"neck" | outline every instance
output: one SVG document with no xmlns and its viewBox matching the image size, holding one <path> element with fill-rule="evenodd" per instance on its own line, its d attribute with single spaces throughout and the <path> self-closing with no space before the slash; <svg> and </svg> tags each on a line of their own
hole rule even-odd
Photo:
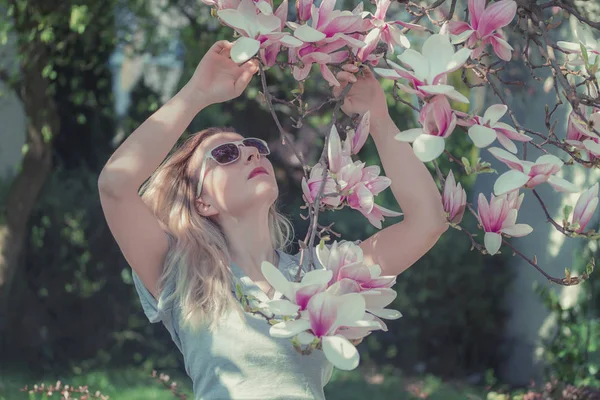
<svg viewBox="0 0 600 400">
<path fill-rule="evenodd" d="M 242 216 L 230 217 L 219 222 L 229 243 L 229 249 L 233 262 L 244 271 L 248 273 L 260 272 L 262 262 L 267 261 L 276 266 L 278 265 L 278 256 L 271 242 L 270 231 L 268 223 L 268 209 L 258 212 L 254 210 Z"/>
</svg>

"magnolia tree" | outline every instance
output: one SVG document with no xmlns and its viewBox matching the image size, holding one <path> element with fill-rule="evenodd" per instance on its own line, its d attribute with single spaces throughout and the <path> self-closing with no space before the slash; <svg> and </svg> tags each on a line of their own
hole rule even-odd
<svg viewBox="0 0 600 400">
<path fill-rule="evenodd" d="M 321 104 L 310 108 L 303 99 L 305 79 L 318 72 L 330 85 L 340 86 L 335 72 L 343 70 L 359 73 L 368 68 L 383 79 L 394 80 L 394 98 L 417 111 L 419 127 L 397 133 L 396 140 L 411 143 L 415 154 L 422 162 L 432 162 L 443 191 L 442 196 L 448 225 L 467 234 L 473 249 L 493 257 L 504 245 L 526 260 L 552 282 L 562 285 L 576 285 L 588 277 L 594 266 L 593 258 L 581 276 L 552 277 L 535 260 L 515 249 L 508 239 L 532 234 L 532 227 L 518 222 L 518 212 L 526 192 L 535 195 L 551 224 L 566 236 L 598 239 L 600 234 L 586 227 L 598 205 L 598 184 L 582 189 L 559 176 L 564 166 L 593 169 L 600 167 L 600 114 L 599 85 L 600 44 L 586 30 L 600 28 L 568 0 L 548 0 L 540 4 L 532 0 L 469 1 L 464 7 L 456 1 L 439 0 L 432 4 L 404 1 L 376 0 L 374 12 L 365 11 L 362 1 L 352 10 L 335 9 L 336 0 L 322 0 L 318 6 L 311 0 L 297 0 L 293 14 L 285 0 L 275 10 L 271 0 L 202 0 L 213 8 L 212 15 L 233 29 L 236 40 L 231 50 L 231 58 L 240 64 L 252 58 L 259 59 L 263 96 L 284 142 L 290 145 L 305 169 L 302 189 L 310 224 L 306 238 L 300 242 L 301 260 L 308 254 L 309 271 L 291 283 L 274 266 L 266 262 L 261 267 L 266 279 L 283 297 L 264 303 L 245 295 L 239 285 L 235 291 L 247 311 L 263 315 L 271 325 L 271 336 L 290 338 L 297 350 L 305 354 L 319 348 L 338 369 L 354 369 L 360 360 L 354 344 L 373 331 L 387 328 L 382 319 L 400 318 L 400 312 L 384 308 L 395 299 L 395 277 L 381 275 L 380 266 L 364 264 L 360 246 L 344 240 L 325 247 L 324 239 L 335 233 L 331 227 L 318 224 L 319 212 L 351 207 L 379 229 L 384 218 L 402 215 L 375 204 L 374 197 L 390 185 L 391 179 L 381 176 L 379 166 L 367 166 L 356 157 L 369 135 L 370 113 L 354 116 L 352 126 L 341 126 L 336 117 L 351 85 Z M 525 84 L 504 79 L 502 72 L 510 62 L 525 62 L 534 78 L 544 68 L 552 73 L 547 89 L 556 91 L 556 105 L 546 105 L 545 131 L 536 131 L 520 124 L 503 95 L 506 86 Z M 477 193 L 477 206 L 467 203 L 467 196 L 451 170 L 443 173 L 436 160 L 445 156 L 458 165 L 462 174 L 496 173 L 488 163 L 454 157 L 446 148 L 447 140 L 466 133 L 475 147 L 486 150 L 507 166 L 495 180 L 493 194 Z M 296 114 L 291 118 L 299 129 L 307 116 L 319 112 L 325 104 L 335 103 L 319 161 L 309 168 L 281 124 L 272 105 L 276 102 L 288 105 Z M 466 87 L 489 86 L 498 100 L 480 115 L 456 111 L 452 104 L 469 102 L 468 98 L 449 83 L 450 73 L 461 77 Z M 535 187 L 547 183 L 559 192 L 582 193 L 574 207 L 566 206 L 563 221 L 553 220 Z M 299 82 L 289 99 L 274 98 L 267 88 L 265 70 L 274 66 L 288 72 Z M 575 17 L 580 27 L 576 42 L 553 41 L 553 30 Z M 562 122 L 556 112 L 560 103 L 571 106 L 566 137 L 558 136 L 555 126 Z M 479 236 L 460 225 L 467 209 L 483 232 L 483 242 L 475 240 Z M 404 10 L 407 21 L 389 19 L 390 5 Z M 407 37 L 408 31 L 416 31 L 422 45 L 415 49 Z M 527 160 L 528 145 L 544 153 L 535 160 Z M 316 256 L 324 269 L 314 267 L 313 251 L 317 234 L 321 243 L 316 246 Z M 525 38 L 514 50 L 510 37 Z M 549 153 L 549 147 L 558 149 L 563 158 Z M 532 58 L 534 51 L 541 56 L 541 63 Z M 507 36 L 503 30 L 509 28 L 512 34 Z"/>
</svg>

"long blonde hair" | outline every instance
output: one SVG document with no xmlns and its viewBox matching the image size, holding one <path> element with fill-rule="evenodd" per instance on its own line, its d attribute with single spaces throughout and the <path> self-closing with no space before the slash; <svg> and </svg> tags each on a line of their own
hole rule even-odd
<svg viewBox="0 0 600 400">
<path fill-rule="evenodd" d="M 175 292 L 163 301 L 168 302 L 173 301 L 181 307 L 181 324 L 195 330 L 205 325 L 212 330 L 221 316 L 233 308 L 242 314 L 241 306 L 232 294 L 231 258 L 226 238 L 219 225 L 210 219 L 199 214 L 195 205 L 197 184 L 199 172 L 192 161 L 196 149 L 207 137 L 226 132 L 238 133 L 230 127 L 210 127 L 192 135 L 177 147 L 171 153 L 140 189 L 141 198 L 152 211 L 165 231 L 174 238 L 168 252 L 158 285 L 160 293 L 166 282 L 171 279 L 175 282 Z M 276 201 L 269 210 L 268 221 L 272 245 L 275 249 L 286 250 L 294 236 L 292 223 L 283 215 L 279 213 Z"/>
</svg>

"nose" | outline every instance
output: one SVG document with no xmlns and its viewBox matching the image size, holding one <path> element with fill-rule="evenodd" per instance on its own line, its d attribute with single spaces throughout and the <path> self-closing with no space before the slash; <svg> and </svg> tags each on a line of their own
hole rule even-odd
<svg viewBox="0 0 600 400">
<path fill-rule="evenodd" d="M 260 160 L 261 156 L 257 148 L 253 146 L 242 146 L 242 151 L 245 156 L 245 160 L 247 161 L 251 161 L 253 156 L 258 160 Z"/>
</svg>

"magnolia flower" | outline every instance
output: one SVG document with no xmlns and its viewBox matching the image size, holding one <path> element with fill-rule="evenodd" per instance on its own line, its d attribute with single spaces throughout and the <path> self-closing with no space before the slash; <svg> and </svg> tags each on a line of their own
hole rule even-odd
<svg viewBox="0 0 600 400">
<path fill-rule="evenodd" d="M 490 255 L 496 254 L 500 248 L 502 241 L 501 234 L 518 237 L 524 236 L 532 232 L 533 229 L 528 224 L 516 224 L 517 215 L 524 196 L 524 194 L 519 195 L 516 191 L 496 197 L 492 193 L 490 204 L 481 192 L 478 198 L 478 220 L 485 232 L 484 243 L 486 249 Z"/>
<path fill-rule="evenodd" d="M 379 324 L 373 321 L 365 320 L 365 302 L 364 297 L 357 293 L 351 293 L 339 296 L 326 292 L 320 292 L 311 297 L 305 310 L 300 319 L 281 322 L 272 326 L 270 330 L 270 335 L 279 338 L 290 338 L 296 336 L 301 344 L 310 344 L 316 339 L 321 342 L 324 355 L 335 367 L 344 370 L 351 370 L 357 367 L 359 362 L 359 354 L 354 345 L 342 335 L 337 333 L 340 327 L 363 327 L 368 326 L 378 330 Z"/>
<path fill-rule="evenodd" d="M 338 131 L 334 124 L 331 129 L 328 140 L 328 144 L 327 153 L 328 159 L 329 169 L 333 174 L 337 174 L 343 167 L 349 164 L 352 164 L 352 160 L 350 156 L 347 152 L 343 151 L 342 144 Z M 343 146 L 347 148 L 347 145 Z"/>
<path fill-rule="evenodd" d="M 313 4 L 313 0 L 296 0 L 296 11 L 298 20 L 302 23 L 307 21 L 310 19 L 311 15 L 311 8 Z"/>
<path fill-rule="evenodd" d="M 457 224 L 461 222 L 466 208 L 466 193 L 459 182 L 457 185 L 452 171 L 450 171 L 446 179 L 443 192 L 443 201 L 444 209 L 446 213 L 448 221 L 453 224 Z"/>
<path fill-rule="evenodd" d="M 541 156 L 534 162 L 519 159 L 511 153 L 499 148 L 490 148 L 489 150 L 492 155 L 507 165 L 511 169 L 500 176 L 496 181 L 494 185 L 494 193 L 498 196 L 523 187 L 532 188 L 542 183 L 547 182 L 558 192 L 570 192 L 574 193 L 579 191 L 575 185 L 556 175 L 561 169 L 564 164 L 558 157 L 550 154 L 546 154 Z"/>
<path fill-rule="evenodd" d="M 300 283 L 294 282 L 290 282 L 277 267 L 265 260 L 261 265 L 261 270 L 265 278 L 273 288 L 286 297 L 286 299 L 271 300 L 265 304 L 274 315 L 295 316 L 298 312 L 306 309 L 309 301 L 312 296 L 327 289 L 328 285 L 332 277 L 332 272 L 326 269 L 314 270 L 307 272 L 303 277 Z"/>
<path fill-rule="evenodd" d="M 396 134 L 395 138 L 400 141 L 409 142 L 413 143 L 413 150 L 415 154 L 421 161 L 426 162 L 434 160 L 442 154 L 445 148 L 445 140 L 453 131 L 457 123 L 457 118 L 450 106 L 449 102 L 445 96 L 438 95 L 432 98 L 421 110 L 419 116 L 419 122 L 423 127 L 411 129 Z"/>
<path fill-rule="evenodd" d="M 367 61 L 369 56 L 375 49 L 381 39 L 388 45 L 388 54 L 393 54 L 394 50 L 394 46 L 400 46 L 406 48 L 410 48 L 410 42 L 402 32 L 398 25 L 412 29 L 423 30 L 420 25 L 407 23 L 399 20 L 397 21 L 385 22 L 386 13 L 392 0 L 377 0 L 377 7 L 375 13 L 370 20 L 373 29 L 371 29 L 364 39 L 365 46 L 358 50 L 357 57 L 363 62 Z"/>
<path fill-rule="evenodd" d="M 278 55 L 281 49 L 281 41 L 276 41 L 269 44 L 261 47 L 260 52 L 261 58 L 267 67 L 271 67 L 275 64 L 277 55 Z M 274 14 L 280 20 L 280 24 L 278 32 L 283 32 L 283 30 L 287 21 L 288 9 L 288 0 L 284 0 L 277 9 Z M 284 40 L 289 40 L 289 37 Z"/>
<path fill-rule="evenodd" d="M 392 180 L 384 176 L 379 176 L 380 170 L 379 166 L 371 166 L 363 168 L 359 176 L 355 171 L 355 176 L 357 176 L 359 181 L 350 188 L 350 193 L 345 198 L 348 204 L 351 208 L 359 211 L 368 219 L 371 224 L 380 229 L 382 227 L 381 222 L 384 216 L 392 217 L 402 215 L 402 213 L 397 213 L 375 204 L 374 197 L 390 185 Z"/>
<path fill-rule="evenodd" d="M 321 164 L 317 163 L 311 169 L 308 182 L 303 176 L 301 186 L 306 202 L 313 203 L 318 195 L 323 178 L 323 168 Z M 337 186 L 335 181 L 328 170 L 323 194 L 337 194 Z M 339 206 L 343 200 L 341 196 L 330 197 L 328 196 L 321 199 L 321 203 L 325 204 L 334 208 Z"/>
<path fill-rule="evenodd" d="M 340 85 L 334 75 L 325 64 L 340 63 L 347 59 L 349 51 L 332 52 L 347 45 L 353 48 L 360 48 L 366 44 L 362 41 L 357 39 L 351 34 L 367 30 L 363 18 L 362 8 L 359 4 L 352 12 L 348 11 L 333 10 L 336 0 L 323 0 L 319 7 L 311 6 L 311 25 L 288 22 L 287 25 L 294 31 L 294 35 L 307 44 L 302 47 L 288 50 L 288 62 L 294 65 L 292 72 L 295 79 L 299 81 L 307 78 L 313 63 L 319 64 L 322 75 L 330 84 L 336 86 Z"/>
<path fill-rule="evenodd" d="M 391 287 L 396 283 L 396 276 L 381 276 L 382 268 L 378 265 L 365 266 L 363 262 L 363 253 L 361 248 L 353 242 L 346 241 L 336 242 L 329 246 L 319 245 L 316 249 L 317 257 L 321 265 L 333 273 L 328 291 L 336 294 L 361 293 L 365 298 L 367 311 L 381 318 L 394 319 L 402 317 L 398 311 L 384 308 L 394 300 L 397 294 Z"/>
<path fill-rule="evenodd" d="M 336 176 L 336 179 L 340 188 L 340 193 L 343 197 L 341 201 L 345 200 L 350 207 L 361 212 L 368 219 L 371 224 L 380 229 L 382 227 L 381 223 L 384 219 L 384 216 L 391 217 L 403 215 L 400 213 L 394 212 L 374 203 L 374 197 L 390 185 L 392 181 L 388 178 L 383 176 L 379 176 L 380 170 L 379 166 L 374 166 L 364 167 L 365 163 L 356 160 L 355 162 L 344 165 Z"/>
<path fill-rule="evenodd" d="M 507 124 L 498 120 L 507 112 L 507 106 L 502 104 L 496 104 L 491 106 L 487 109 L 482 117 L 476 115 L 469 119 L 459 119 L 457 122 L 458 125 L 469 126 L 468 134 L 476 147 L 481 148 L 487 147 L 497 139 L 500 144 L 512 153 L 517 153 L 517 146 L 511 140 L 523 142 L 531 141 L 532 138 L 515 130 L 514 128 Z"/>
<path fill-rule="evenodd" d="M 598 196 L 599 192 L 599 184 L 597 183 L 588 189 L 582 192 L 574 208 L 572 219 L 572 224 L 578 224 L 579 226 L 576 230 L 577 234 L 583 232 L 590 221 L 598 205 L 599 200 Z"/>
<path fill-rule="evenodd" d="M 600 158 L 600 137 L 593 132 L 590 128 L 595 126 L 596 130 L 600 129 L 600 110 L 593 112 L 590 117 L 588 115 L 586 107 L 582 104 L 579 109 L 580 113 L 587 117 L 588 123 L 582 120 L 580 116 L 572 110 L 568 117 L 567 136 L 565 142 L 575 147 L 583 152 L 583 157 L 590 161 L 596 158 Z"/>
<path fill-rule="evenodd" d="M 294 36 L 308 43 L 313 43 L 324 44 L 340 40 L 345 41 L 348 45 L 356 47 L 363 47 L 365 43 L 349 35 L 356 32 L 362 32 L 368 29 L 367 21 L 363 20 L 364 14 L 361 6 L 357 6 L 353 11 L 341 10 L 334 10 L 336 0 L 323 0 L 318 8 L 311 4 L 311 24 L 299 24 L 292 22 L 286 23 L 294 32 Z"/>
<path fill-rule="evenodd" d="M 506 61 L 510 61 L 512 56 L 513 47 L 506 42 L 500 29 L 510 23 L 516 14 L 517 6 L 515 0 L 503 0 L 492 3 L 486 8 L 486 0 L 469 0 L 468 5 L 470 20 L 470 24 L 460 21 L 451 21 L 448 25 L 448 29 L 451 34 L 457 35 L 453 41 L 453 45 L 467 41 L 466 46 L 473 49 L 472 57 L 477 59 L 487 44 L 491 43 L 495 53 L 500 58 Z"/>
<path fill-rule="evenodd" d="M 557 46 L 567 53 L 567 65 L 575 67 L 581 67 L 581 71 L 586 75 L 591 75 L 596 77 L 596 79 L 600 79 L 600 40 L 596 40 L 596 33 L 591 31 L 572 16 L 571 17 L 571 26 L 574 26 L 575 37 L 579 40 L 575 42 L 558 41 Z M 586 82 L 590 97 L 596 97 L 599 95 L 595 85 L 591 82 Z M 586 50 L 584 55 L 582 47 Z"/>
<path fill-rule="evenodd" d="M 446 85 L 447 74 L 462 67 L 471 54 L 471 49 L 463 48 L 455 53 L 447 35 L 433 34 L 423 44 L 422 54 L 411 49 L 407 49 L 397 57 L 404 64 L 410 67 L 412 72 L 393 62 L 388 60 L 393 69 L 374 68 L 375 72 L 384 77 L 392 80 L 407 79 L 410 86 L 399 85 L 406 93 L 413 93 L 421 98 L 441 94 L 459 102 L 467 103 L 470 101 L 450 85 Z"/>
<path fill-rule="evenodd" d="M 233 28 L 242 36 L 234 43 L 231 49 L 230 54 L 232 60 L 238 63 L 242 63 L 253 57 L 257 53 L 261 47 L 265 47 L 278 41 L 288 47 L 297 47 L 304 43 L 285 32 L 280 32 L 281 28 L 281 22 L 280 18 L 274 15 L 266 15 L 259 12 L 252 0 L 242 0 L 236 9 L 225 9 L 217 11 L 218 17 L 227 25 Z"/>
<path fill-rule="evenodd" d="M 357 130 L 348 130 L 346 139 L 343 144 L 342 149 L 345 156 L 355 155 L 359 153 L 366 141 L 370 132 L 370 110 L 368 110 L 362 117 L 356 129 Z"/>
</svg>

